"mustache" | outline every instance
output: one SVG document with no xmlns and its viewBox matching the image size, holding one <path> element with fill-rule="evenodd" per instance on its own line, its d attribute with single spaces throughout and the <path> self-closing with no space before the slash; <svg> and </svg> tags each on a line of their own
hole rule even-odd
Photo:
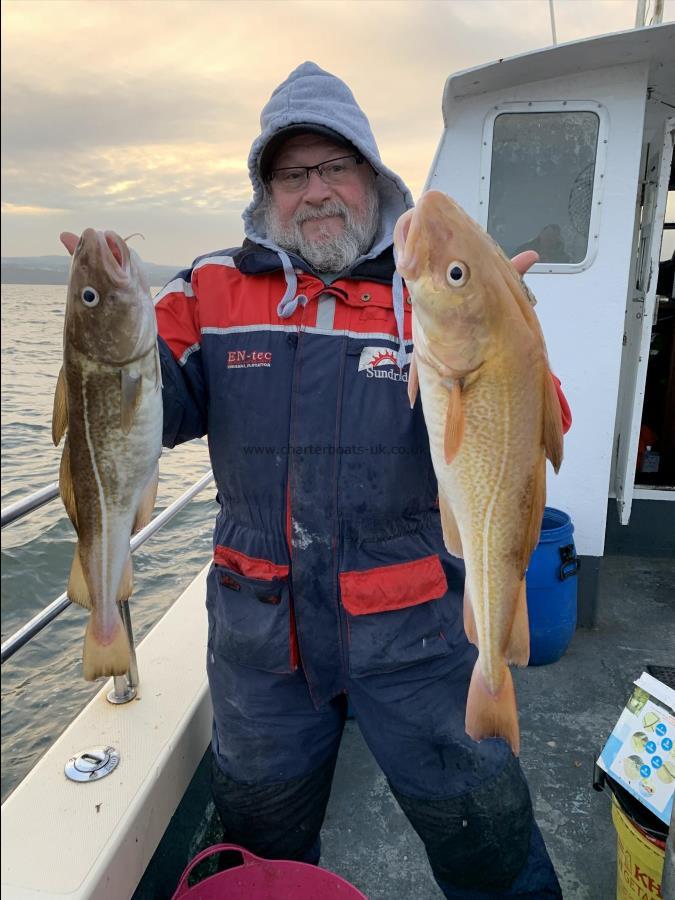
<svg viewBox="0 0 675 900">
<path fill-rule="evenodd" d="M 307 221 L 334 216 L 340 216 L 347 221 L 349 212 L 346 206 L 342 203 L 336 200 L 327 201 L 320 207 L 315 207 L 309 206 L 305 208 L 298 210 L 293 217 L 294 223 L 300 225 Z"/>
</svg>

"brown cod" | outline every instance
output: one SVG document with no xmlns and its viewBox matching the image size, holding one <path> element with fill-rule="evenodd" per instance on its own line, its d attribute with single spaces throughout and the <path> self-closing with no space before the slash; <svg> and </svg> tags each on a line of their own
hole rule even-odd
<svg viewBox="0 0 675 900">
<path fill-rule="evenodd" d="M 508 664 L 526 665 L 529 658 L 529 632 L 525 582 L 526 568 L 539 538 L 545 501 L 547 456 L 557 473 L 562 460 L 563 442 L 560 406 L 550 373 L 543 335 L 528 291 L 514 267 L 493 240 L 455 201 L 439 191 L 429 191 L 396 224 L 397 267 L 412 294 L 414 351 L 409 380 L 411 405 L 419 388 L 438 486 L 444 542 L 450 553 L 465 560 L 464 628 L 479 654 L 470 682 L 466 713 L 466 732 L 477 741 L 490 736 L 503 736 L 517 755 L 519 751 L 519 730 L 514 687 Z"/>
<path fill-rule="evenodd" d="M 129 545 L 130 535 L 149 522 L 156 496 L 162 427 L 161 378 L 154 307 L 139 258 L 116 233 L 87 228 L 81 236 L 64 232 L 60 237 L 72 258 L 65 317 L 63 364 L 57 383 L 52 424 L 53 441 L 56 446 L 66 432 L 59 479 L 61 496 L 78 538 L 68 585 L 69 599 L 91 610 L 84 641 L 83 673 L 86 680 L 125 673 L 129 669 L 130 647 L 117 605 L 132 593 L 132 568 Z"/>
</svg>

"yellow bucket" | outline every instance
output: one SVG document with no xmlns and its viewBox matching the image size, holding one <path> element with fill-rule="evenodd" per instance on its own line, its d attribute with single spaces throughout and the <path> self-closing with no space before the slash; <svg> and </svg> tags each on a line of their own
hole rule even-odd
<svg viewBox="0 0 675 900">
<path fill-rule="evenodd" d="M 665 850 L 646 838 L 623 812 L 613 796 L 612 817 L 617 834 L 617 900 L 661 900 L 661 880 L 664 866 Z"/>
</svg>

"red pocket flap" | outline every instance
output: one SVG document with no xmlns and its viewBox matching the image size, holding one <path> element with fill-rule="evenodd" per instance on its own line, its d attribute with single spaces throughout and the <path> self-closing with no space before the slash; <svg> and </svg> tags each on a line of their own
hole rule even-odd
<svg viewBox="0 0 675 900">
<path fill-rule="evenodd" d="M 289 566 L 277 564 L 267 560 L 248 556 L 241 552 L 221 545 L 217 545 L 214 552 L 214 562 L 229 569 L 245 577 L 271 581 L 275 578 L 286 578 L 289 573 Z"/>
<path fill-rule="evenodd" d="M 443 596 L 448 590 L 446 577 L 438 555 L 434 555 L 405 563 L 379 567 L 361 571 L 344 572 L 339 574 L 342 604 L 351 615 L 360 615 L 395 610 L 420 604 Z"/>
</svg>

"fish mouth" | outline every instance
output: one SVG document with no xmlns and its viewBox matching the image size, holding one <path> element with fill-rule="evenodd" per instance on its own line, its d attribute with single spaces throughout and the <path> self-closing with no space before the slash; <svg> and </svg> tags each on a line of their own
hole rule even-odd
<svg viewBox="0 0 675 900">
<path fill-rule="evenodd" d="M 130 254 L 127 246 L 123 239 L 113 231 L 102 232 L 88 227 L 82 234 L 76 250 L 76 255 L 87 252 L 98 258 L 106 275 L 115 286 L 120 288 L 128 285 L 131 277 Z"/>
<path fill-rule="evenodd" d="M 440 270 L 438 261 L 443 255 L 443 251 L 452 241 L 455 230 L 452 212 L 456 205 L 447 195 L 439 191 L 431 190 L 423 194 L 415 207 L 402 215 L 397 222 L 394 233 L 394 244 L 397 256 L 397 270 L 407 281 L 415 281 L 427 270 L 431 271 L 434 287 L 439 290 L 445 287 L 445 272 Z"/>
<path fill-rule="evenodd" d="M 105 246 L 102 253 L 102 260 L 107 272 L 113 281 L 119 284 L 126 284 L 129 280 L 131 275 L 130 268 L 130 254 L 127 246 L 123 239 L 113 231 L 106 230 L 102 235 Z"/>
</svg>

